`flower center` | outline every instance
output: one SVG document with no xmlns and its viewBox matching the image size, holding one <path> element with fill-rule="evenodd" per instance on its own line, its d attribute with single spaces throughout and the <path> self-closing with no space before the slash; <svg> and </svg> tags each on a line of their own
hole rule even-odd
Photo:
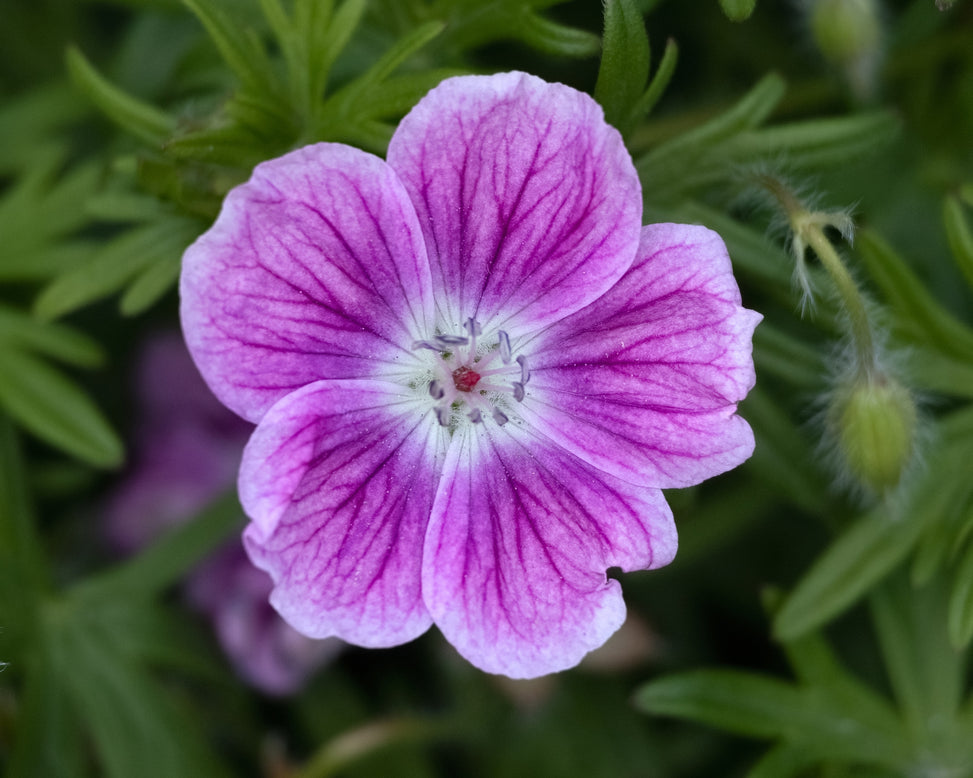
<svg viewBox="0 0 973 778">
<path fill-rule="evenodd" d="M 471 392 L 482 377 L 468 366 L 463 365 L 453 371 L 452 376 L 456 390 L 463 392 Z"/>
<path fill-rule="evenodd" d="M 495 338 L 484 338 L 480 324 L 471 318 L 464 325 L 467 335 L 441 334 L 430 340 L 415 341 L 413 349 L 425 349 L 435 352 L 435 362 L 428 385 L 429 396 L 435 401 L 433 409 L 439 423 L 454 430 L 463 417 L 474 424 L 482 422 L 487 415 L 500 425 L 506 424 L 514 407 L 510 400 L 522 402 L 527 394 L 525 388 L 530 376 L 526 356 L 513 356 L 509 336 L 503 331 L 497 331 Z"/>
</svg>

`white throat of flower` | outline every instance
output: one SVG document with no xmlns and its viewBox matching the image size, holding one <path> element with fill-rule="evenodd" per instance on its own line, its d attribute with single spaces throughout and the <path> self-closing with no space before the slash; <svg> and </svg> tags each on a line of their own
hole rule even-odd
<svg viewBox="0 0 973 778">
<path fill-rule="evenodd" d="M 418 340 L 413 343 L 413 350 L 427 350 L 433 352 L 434 358 L 427 384 L 428 395 L 434 403 L 433 411 L 439 424 L 453 431 L 464 419 L 473 424 L 483 423 L 488 417 L 499 425 L 507 424 L 515 407 L 512 400 L 518 403 L 524 400 L 530 375 L 526 356 L 513 354 L 509 336 L 501 329 L 492 337 L 484 337 L 480 323 L 470 317 L 463 326 L 467 335 L 439 334 L 428 340 Z"/>
</svg>

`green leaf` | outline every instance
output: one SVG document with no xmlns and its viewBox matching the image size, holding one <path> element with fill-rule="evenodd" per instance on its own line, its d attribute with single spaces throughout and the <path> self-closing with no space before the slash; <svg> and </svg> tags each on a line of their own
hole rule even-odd
<svg viewBox="0 0 973 778">
<path fill-rule="evenodd" d="M 607 0 L 604 4 L 604 31 L 602 45 L 602 55 L 594 95 L 605 111 L 606 120 L 626 134 L 628 130 L 628 123 L 636 103 L 642 94 L 648 79 L 650 60 L 650 46 L 642 16 L 633 0 Z"/>
<path fill-rule="evenodd" d="M 190 710 L 178 708 L 140 664 L 125 654 L 115 635 L 99 618 L 99 613 L 74 607 L 70 601 L 51 602 L 45 610 L 45 642 L 54 659 L 54 673 L 67 693 L 79 717 L 89 730 L 106 776 L 110 778 L 170 778 L 174 776 L 225 776 L 226 772 L 209 752 L 202 738 L 202 729 Z"/>
<path fill-rule="evenodd" d="M 39 316 L 49 319 L 59 317 L 116 292 L 133 278 L 156 264 L 171 264 L 199 234 L 202 225 L 197 220 L 174 216 L 155 222 L 136 226 L 109 242 L 86 263 L 61 276 L 44 289 L 35 303 L 35 311 Z"/>
<path fill-rule="evenodd" d="M 116 467 L 122 462 L 123 449 L 120 439 L 88 396 L 62 374 L 34 356 L 15 348 L 0 348 L 0 374 L 4 377 L 0 384 L 0 403 L 12 417 L 33 433 L 50 444 L 96 467 Z"/>
<path fill-rule="evenodd" d="M 721 8 L 729 20 L 736 22 L 744 21 L 751 16 L 755 8 L 756 0 L 719 0 Z"/>
<path fill-rule="evenodd" d="M 125 316 L 135 316 L 144 312 L 155 303 L 166 293 L 175 286 L 178 279 L 181 267 L 181 255 L 173 254 L 144 269 L 131 284 L 122 296 L 119 304 L 120 312 Z"/>
<path fill-rule="evenodd" d="M 973 639 L 973 543 L 968 543 L 965 552 L 955 570 L 952 590 L 949 597 L 948 618 L 948 632 L 951 643 L 956 650 L 965 650 Z"/>
<path fill-rule="evenodd" d="M 11 345 L 27 350 L 36 351 L 75 366 L 84 367 L 96 367 L 104 364 L 105 352 L 96 341 L 72 328 L 57 323 L 41 321 L 12 308 L 0 304 L 0 346 Z"/>
<path fill-rule="evenodd" d="M 973 288 L 973 232 L 967 222 L 960 199 L 952 195 L 945 198 L 943 207 L 945 228 L 951 251 L 957 265 L 963 274 L 972 290 Z"/>
<path fill-rule="evenodd" d="M 663 55 L 647 89 L 636 103 L 631 112 L 631 122 L 637 123 L 650 113 L 666 89 L 674 73 L 678 59 L 678 47 L 675 41 L 671 38 L 667 40 Z"/>
<path fill-rule="evenodd" d="M 940 581 L 921 588 L 913 587 L 905 576 L 895 575 L 873 591 L 870 599 L 873 621 L 889 679 L 903 715 L 915 740 L 935 749 L 944 744 L 938 740 L 948 729 L 958 711 L 965 673 L 963 657 L 949 645 L 946 629 L 946 590 Z"/>
<path fill-rule="evenodd" d="M 160 146 L 175 128 L 175 121 L 162 111 L 127 94 L 103 78 L 77 48 L 72 46 L 68 48 L 66 56 L 68 69 L 73 80 L 84 92 L 107 116 L 121 127 L 150 145 Z"/>
<path fill-rule="evenodd" d="M 225 62 L 241 81 L 242 85 L 268 101 L 279 102 L 279 88 L 273 75 L 274 71 L 264 47 L 253 30 L 242 26 L 234 17 L 227 13 L 213 0 L 182 0 L 203 25 Z"/>
<path fill-rule="evenodd" d="M 243 523 L 243 512 L 235 493 L 231 492 L 214 501 L 192 519 L 175 527 L 138 555 L 95 577 L 87 579 L 76 587 L 76 597 L 109 601 L 114 597 L 129 597 L 154 595 L 169 586 L 225 541 L 230 532 L 241 527 Z"/>
<path fill-rule="evenodd" d="M 945 353 L 968 363 L 973 361 L 973 331 L 941 306 L 892 247 L 873 231 L 864 228 L 856 237 L 856 246 L 869 274 L 878 286 L 896 313 L 896 325 L 902 330 Z"/>
<path fill-rule="evenodd" d="M 914 547 L 925 528 L 944 520 L 946 514 L 963 509 L 973 492 L 973 484 L 966 476 L 967 463 L 973 455 L 973 441 L 967 429 L 973 414 L 958 412 L 942 424 L 936 452 L 932 455 L 919 480 L 911 484 L 894 516 L 890 516 L 885 507 L 880 506 L 858 520 L 842 533 L 816 561 L 791 593 L 774 620 L 774 635 L 781 640 L 795 639 L 819 626 L 848 608 L 900 563 Z"/>
<path fill-rule="evenodd" d="M 701 157 L 716 144 L 742 132 L 757 127 L 767 119 L 785 93 L 786 87 L 782 78 L 772 72 L 762 79 L 733 106 L 709 121 L 660 145 L 636 161 L 636 168 L 645 186 L 649 186 L 658 181 L 674 182 L 679 181 L 685 167 Z"/>
<path fill-rule="evenodd" d="M 43 645 L 34 649 L 27 658 L 25 675 L 15 729 L 15 736 L 11 755 L 4 774 L 8 778 L 37 778 L 42 775 L 54 778 L 84 778 L 88 773 L 86 768 L 88 743 L 84 742 L 81 724 L 64 692 L 62 682 L 50 653 Z"/>
<path fill-rule="evenodd" d="M 572 58 L 582 58 L 596 55 L 600 49 L 601 42 L 598 36 L 583 30 L 559 24 L 525 8 L 520 17 L 509 31 L 511 36 L 548 55 Z"/>
<path fill-rule="evenodd" d="M 807 775 L 806 770 L 817 762 L 816 757 L 805 749 L 786 745 L 780 745 L 770 750 L 746 775 L 746 778 L 787 778 Z"/>
</svg>

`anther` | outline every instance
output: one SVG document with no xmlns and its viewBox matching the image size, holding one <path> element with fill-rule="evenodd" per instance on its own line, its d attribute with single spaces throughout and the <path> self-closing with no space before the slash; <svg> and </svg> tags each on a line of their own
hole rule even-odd
<svg viewBox="0 0 973 778">
<path fill-rule="evenodd" d="M 469 339 L 465 336 L 453 335 L 437 335 L 435 338 L 435 342 L 446 348 L 457 345 L 466 345 L 469 343 Z"/>
<path fill-rule="evenodd" d="M 469 412 L 468 417 L 472 423 L 477 424 L 482 422 L 482 412 L 478 409 L 473 409 Z"/>
<path fill-rule="evenodd" d="M 450 413 L 450 407 L 445 405 L 435 406 L 434 411 L 438 422 L 442 427 L 447 427 L 449 423 Z"/>
<path fill-rule="evenodd" d="M 413 350 L 420 349 L 427 349 L 439 352 L 442 350 L 440 346 L 427 340 L 417 340 L 413 342 L 412 347 Z"/>
<path fill-rule="evenodd" d="M 521 384 L 525 384 L 529 381 L 530 375 L 530 371 L 528 366 L 527 357 L 523 355 L 519 355 L 516 359 L 521 368 Z"/>
<path fill-rule="evenodd" d="M 524 385 L 520 382 L 512 382 L 513 392 L 514 397 L 516 401 L 521 402 L 525 399 L 525 390 Z"/>
<path fill-rule="evenodd" d="M 509 419 L 503 412 L 496 408 L 494 408 L 492 412 L 492 417 L 500 427 L 507 423 Z"/>
<path fill-rule="evenodd" d="M 472 338 L 482 334 L 482 329 L 478 321 L 477 321 L 472 318 L 468 318 L 464 324 L 464 327 Z"/>
<path fill-rule="evenodd" d="M 504 364 L 508 364 L 511 362 L 512 354 L 509 336 L 505 331 L 499 331 L 498 336 L 500 355 Z"/>
<path fill-rule="evenodd" d="M 443 398 L 445 394 L 445 391 L 442 385 L 439 381 L 434 379 L 429 384 L 429 393 L 432 398 L 438 400 Z"/>
</svg>

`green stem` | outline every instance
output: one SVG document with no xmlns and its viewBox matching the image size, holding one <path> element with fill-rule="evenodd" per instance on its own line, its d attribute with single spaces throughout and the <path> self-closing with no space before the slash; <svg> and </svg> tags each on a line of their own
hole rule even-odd
<svg viewBox="0 0 973 778">
<path fill-rule="evenodd" d="M 834 247 L 818 224 L 800 224 L 804 212 L 792 216 L 792 224 L 795 230 L 800 230 L 806 241 L 814 250 L 834 283 L 849 318 L 852 332 L 852 338 L 859 358 L 857 362 L 859 372 L 870 378 L 877 370 L 874 341 L 870 322 L 864 300 L 851 276 Z"/>
</svg>

